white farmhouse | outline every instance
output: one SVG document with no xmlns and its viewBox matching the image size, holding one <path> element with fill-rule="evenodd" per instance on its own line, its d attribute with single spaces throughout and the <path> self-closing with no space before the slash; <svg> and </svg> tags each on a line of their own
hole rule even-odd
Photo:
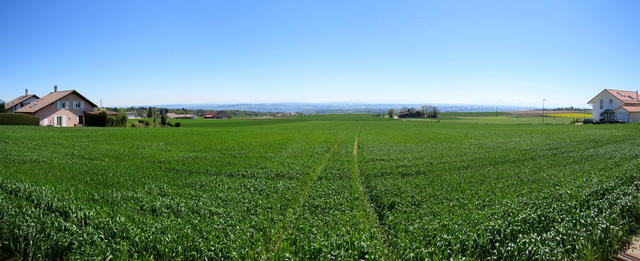
<svg viewBox="0 0 640 261">
<path fill-rule="evenodd" d="M 640 102 L 638 92 L 618 90 L 605 89 L 587 103 L 592 105 L 593 109 L 592 116 L 594 121 L 599 122 L 609 122 L 613 121 L 632 122 L 640 122 Z"/>
</svg>

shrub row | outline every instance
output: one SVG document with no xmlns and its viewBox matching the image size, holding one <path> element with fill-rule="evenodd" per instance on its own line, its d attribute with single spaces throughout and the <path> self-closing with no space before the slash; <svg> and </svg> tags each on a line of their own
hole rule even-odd
<svg viewBox="0 0 640 261">
<path fill-rule="evenodd" d="M 181 127 L 181 123 L 177 122 L 173 123 L 169 121 L 167 121 L 158 125 L 155 120 L 152 122 L 146 119 L 142 119 L 135 122 L 129 123 L 129 127 L 177 127 Z"/>
<path fill-rule="evenodd" d="M 38 126 L 40 120 L 36 117 L 30 115 L 18 113 L 0 113 L 0 125 L 31 125 Z"/>
<path fill-rule="evenodd" d="M 85 126 L 106 127 L 126 127 L 127 122 L 128 118 L 125 114 L 111 115 L 106 114 L 104 111 L 98 114 L 92 114 L 85 112 L 84 114 L 85 122 Z"/>
</svg>

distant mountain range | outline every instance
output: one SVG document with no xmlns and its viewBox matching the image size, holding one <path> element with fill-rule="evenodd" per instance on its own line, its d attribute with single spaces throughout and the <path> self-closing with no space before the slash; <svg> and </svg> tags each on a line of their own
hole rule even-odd
<svg viewBox="0 0 640 261">
<path fill-rule="evenodd" d="M 475 112 L 506 111 L 531 110 L 537 108 L 531 107 L 476 105 L 436 104 L 377 104 L 355 103 L 266 103 L 250 104 L 177 104 L 155 105 L 144 105 L 148 106 L 175 109 L 186 108 L 184 109 L 221 110 L 236 110 L 247 111 L 270 112 L 302 112 L 308 114 L 317 113 L 321 114 L 334 113 L 385 113 L 390 109 L 399 110 L 404 107 L 413 107 L 418 108 L 424 105 L 433 105 L 439 108 L 443 112 Z"/>
</svg>

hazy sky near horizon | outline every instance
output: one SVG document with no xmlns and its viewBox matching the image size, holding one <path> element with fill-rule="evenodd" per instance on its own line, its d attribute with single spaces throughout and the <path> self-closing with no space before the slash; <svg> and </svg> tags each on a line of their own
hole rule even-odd
<svg viewBox="0 0 640 261">
<path fill-rule="evenodd" d="M 540 106 L 544 97 L 550 106 L 587 106 L 586 102 L 604 88 L 635 90 L 640 88 L 640 1 L 537 0 L 533 1 L 289 1 L 44 1 L 0 0 L 0 99 L 7 101 L 23 94 L 25 88 L 39 95 L 47 94 L 55 83 L 62 89 L 75 89 L 96 102 L 103 100 L 105 106 L 153 104 L 310 102 L 424 103 Z"/>
</svg>

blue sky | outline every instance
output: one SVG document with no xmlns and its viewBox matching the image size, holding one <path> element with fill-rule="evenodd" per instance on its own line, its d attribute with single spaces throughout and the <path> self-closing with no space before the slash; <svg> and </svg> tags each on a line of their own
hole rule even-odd
<svg viewBox="0 0 640 261">
<path fill-rule="evenodd" d="M 540 1 L 181 1 L 0 1 L 0 99 L 9 100 L 23 94 L 25 88 L 36 94 L 47 94 L 55 83 L 62 89 L 76 89 L 91 99 L 112 106 L 148 104 L 203 103 L 326 102 L 490 104 L 540 106 L 543 97 L 550 106 L 587 106 L 586 102 L 604 88 L 640 90 L 640 1 Z"/>
</svg>

